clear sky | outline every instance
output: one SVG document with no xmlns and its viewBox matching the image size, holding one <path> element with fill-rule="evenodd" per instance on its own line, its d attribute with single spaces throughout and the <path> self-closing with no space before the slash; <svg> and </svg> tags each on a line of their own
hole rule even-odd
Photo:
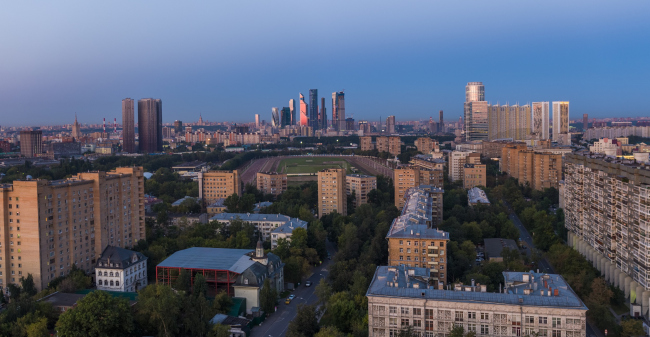
<svg viewBox="0 0 650 337">
<path fill-rule="evenodd" d="M 465 83 L 482 80 L 486 88 L 486 99 L 494 103 L 570 100 L 572 119 L 587 113 L 594 117 L 650 115 L 650 0 L 535 1 L 469 0 L 342 1 L 338 0 L 261 1 L 136 1 L 5 1 L 0 12 L 0 125 L 26 125 L 72 123 L 75 111 L 83 124 L 121 118 L 121 99 L 151 97 L 163 99 L 163 121 L 203 119 L 213 121 L 252 121 L 255 113 L 270 121 L 271 107 L 288 106 L 288 100 L 317 87 L 331 117 L 331 92 L 346 89 L 346 113 L 358 120 L 377 120 L 395 114 L 398 120 L 427 119 L 443 109 L 447 120 L 457 119 L 462 111 Z"/>
</svg>

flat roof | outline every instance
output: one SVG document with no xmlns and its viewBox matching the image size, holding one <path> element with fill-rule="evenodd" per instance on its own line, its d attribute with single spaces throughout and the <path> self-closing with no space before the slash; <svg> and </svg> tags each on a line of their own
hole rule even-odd
<svg viewBox="0 0 650 337">
<path fill-rule="evenodd" d="M 247 222 L 272 221 L 282 221 L 284 222 L 292 220 L 289 216 L 278 214 L 268 214 L 246 213 L 221 213 L 214 216 L 209 220 L 214 221 L 226 221 L 241 220 Z"/>
<path fill-rule="evenodd" d="M 503 248 L 507 248 L 511 249 L 518 250 L 518 247 L 515 241 L 511 239 L 495 238 L 488 238 L 484 240 L 484 246 L 485 252 L 488 258 L 498 257 L 502 257 L 501 253 Z"/>
<path fill-rule="evenodd" d="M 239 274 L 255 263 L 248 254 L 255 251 L 251 249 L 239 249 L 217 248 L 193 247 L 176 252 L 156 266 L 159 267 L 168 267 L 173 268 L 196 269 L 227 270 Z"/>
<path fill-rule="evenodd" d="M 490 202 L 485 192 L 481 189 L 477 187 L 474 187 L 468 190 L 468 201 L 471 205 L 472 203 L 476 204 L 481 203 L 486 204 L 490 204 Z"/>
</svg>

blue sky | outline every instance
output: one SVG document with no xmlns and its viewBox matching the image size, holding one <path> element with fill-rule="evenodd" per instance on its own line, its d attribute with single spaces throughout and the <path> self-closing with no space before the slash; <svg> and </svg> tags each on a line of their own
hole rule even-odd
<svg viewBox="0 0 650 337">
<path fill-rule="evenodd" d="M 315 87 L 326 100 L 327 110 L 331 113 L 331 92 L 346 89 L 346 112 L 358 120 L 396 115 L 398 120 L 427 119 L 443 109 L 447 120 L 457 119 L 462 111 L 465 84 L 469 81 L 483 81 L 486 87 L 486 99 L 494 103 L 570 100 L 572 119 L 587 113 L 594 117 L 650 115 L 648 96 L 650 72 L 650 0 L 610 1 L 503 1 L 499 0 L 417 1 L 243 1 L 202 2 L 140 1 L 76 1 L 56 2 L 14 1 L 3 4 L 0 14 L 0 125 L 24 125 L 70 123 L 77 112 L 81 123 L 99 123 L 103 117 L 121 119 L 121 98 L 162 98 L 164 122 L 176 120 L 193 121 L 202 113 L 204 120 L 250 122 L 256 112 L 269 121 L 272 107 L 288 106 L 288 100 Z"/>
</svg>

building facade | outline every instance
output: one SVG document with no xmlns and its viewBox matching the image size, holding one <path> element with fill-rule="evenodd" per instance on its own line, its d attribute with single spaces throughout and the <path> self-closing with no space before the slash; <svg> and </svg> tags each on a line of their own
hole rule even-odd
<svg viewBox="0 0 650 337">
<path fill-rule="evenodd" d="M 589 147 L 589 151 L 593 153 L 599 153 L 604 154 L 609 156 L 613 156 L 622 155 L 622 145 L 618 143 L 617 139 L 602 138 Z"/>
<path fill-rule="evenodd" d="M 494 105 L 488 105 L 488 116 L 489 120 L 488 133 L 488 140 L 492 140 L 510 138 L 516 140 L 521 140 L 530 139 L 532 130 L 531 127 L 531 109 L 530 105 L 501 105 L 498 104 Z"/>
<path fill-rule="evenodd" d="M 444 175 L 443 170 L 433 170 L 418 166 L 412 165 L 398 168 L 394 170 L 394 175 L 395 205 L 398 209 L 402 209 L 405 203 L 408 190 L 423 185 L 427 185 L 442 188 L 444 183 Z"/>
<path fill-rule="evenodd" d="M 557 143 L 563 145 L 571 145 L 571 140 L 569 130 L 569 101 L 555 101 L 552 103 L 553 111 L 553 126 L 552 128 L 553 132 L 553 136 L 552 140 Z"/>
<path fill-rule="evenodd" d="M 465 189 L 470 189 L 479 186 L 486 186 L 486 164 L 465 164 L 463 172 L 464 177 L 463 180 L 463 185 Z"/>
<path fill-rule="evenodd" d="M 346 193 L 348 197 L 354 193 L 355 197 L 354 202 L 354 206 L 357 207 L 363 204 L 368 204 L 368 193 L 372 190 L 377 188 L 377 180 L 375 176 L 356 174 L 346 175 Z"/>
<path fill-rule="evenodd" d="M 234 170 L 230 171 L 226 170 L 221 171 L 215 170 L 216 171 L 198 172 L 199 197 L 207 205 L 212 204 L 222 198 L 227 198 L 233 194 L 242 195 L 241 180 L 240 175 L 238 170 Z"/>
<path fill-rule="evenodd" d="M 360 147 L 361 151 L 370 151 L 375 149 L 374 143 L 372 141 L 372 137 L 370 136 L 364 136 L 360 137 Z"/>
<path fill-rule="evenodd" d="M 261 236 L 262 240 L 267 240 L 272 239 L 274 233 L 283 235 L 282 237 L 287 238 L 291 236 L 293 229 L 298 228 L 302 228 L 307 229 L 308 222 L 296 218 L 292 218 L 288 216 L 279 214 L 267 214 L 245 213 L 219 213 L 209 219 L 212 221 L 216 221 L 228 225 L 233 221 L 239 220 L 253 225 Z M 277 245 L 277 235 L 276 237 L 276 241 L 275 245 Z"/>
<path fill-rule="evenodd" d="M 147 98 L 138 101 L 138 128 L 140 152 L 147 153 L 162 152 L 162 101 L 159 99 Z"/>
<path fill-rule="evenodd" d="M 335 211 L 343 215 L 347 215 L 346 175 L 346 169 L 327 169 L 318 172 L 318 216 L 321 217 Z"/>
<path fill-rule="evenodd" d="M 468 162 L 467 157 L 474 152 L 462 151 L 453 151 L 449 157 L 449 177 L 451 181 L 463 180 L 463 175 L 464 165 Z"/>
<path fill-rule="evenodd" d="M 300 126 L 306 126 L 304 127 L 311 126 L 309 123 L 308 106 L 308 105 L 305 101 L 305 99 L 302 93 L 299 94 L 300 100 Z"/>
<path fill-rule="evenodd" d="M 132 153 L 136 153 L 135 140 L 134 109 L 134 100 L 127 98 L 122 100 L 122 140 L 123 138 L 122 147 L 122 152 Z"/>
<path fill-rule="evenodd" d="M 416 139 L 414 144 L 418 150 L 424 154 L 427 154 L 433 152 L 438 152 L 439 150 L 439 144 L 437 140 L 432 139 L 428 137 L 421 137 Z"/>
<path fill-rule="evenodd" d="M 542 190 L 546 188 L 559 188 L 559 183 L 562 179 L 562 154 L 558 153 L 528 150 L 526 146 L 521 144 L 514 144 L 506 146 L 502 150 L 501 165 L 501 171 L 506 173 L 512 177 L 517 179 L 521 185 L 529 184 L 531 188 L 538 190 Z"/>
<path fill-rule="evenodd" d="M 114 246 L 109 246 L 104 249 L 95 266 L 95 282 L 97 290 L 124 292 L 135 292 L 147 286 L 147 257 L 141 253 Z"/>
<path fill-rule="evenodd" d="M 309 124 L 315 131 L 320 129 L 319 121 L 318 108 L 318 89 L 309 89 Z"/>
<path fill-rule="evenodd" d="M 29 158 L 33 158 L 39 156 L 43 153 L 42 136 L 42 131 L 38 130 L 32 131 L 31 129 L 26 131 L 20 131 L 20 146 L 21 156 Z"/>
<path fill-rule="evenodd" d="M 271 194 L 277 196 L 287 190 L 287 174 L 283 173 L 265 172 L 258 172 L 256 175 L 256 179 L 257 189 L 264 194 Z"/>
<path fill-rule="evenodd" d="M 145 237 L 144 214 L 144 186 L 143 169 L 139 167 L 127 167 L 108 172 L 85 172 L 65 180 L 52 181 L 42 180 L 26 180 L 0 185 L 0 234 L 4 239 L 0 248 L 0 259 L 9 262 L 0 264 L 0 284 L 17 283 L 20 277 L 32 274 L 38 290 L 45 289 L 51 280 L 67 275 L 74 264 L 87 273 L 91 273 L 97 259 L 108 245 L 129 248 Z"/>
<path fill-rule="evenodd" d="M 386 119 L 386 133 L 389 134 L 394 134 L 396 131 L 395 116 L 388 116 Z"/>
<path fill-rule="evenodd" d="M 532 102 L 532 134 L 539 140 L 545 140 L 549 139 L 549 102 Z"/>
<path fill-rule="evenodd" d="M 345 120 L 346 120 L 345 107 L 345 95 L 343 91 L 339 91 L 341 92 L 336 92 L 332 93 L 332 123 L 333 127 L 337 130 L 345 130 L 346 125 Z"/>
</svg>

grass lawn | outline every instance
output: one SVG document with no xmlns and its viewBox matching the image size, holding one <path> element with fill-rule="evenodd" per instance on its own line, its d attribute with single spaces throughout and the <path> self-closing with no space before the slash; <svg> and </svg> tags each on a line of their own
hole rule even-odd
<svg viewBox="0 0 650 337">
<path fill-rule="evenodd" d="M 297 158 L 291 158 L 282 160 L 277 167 L 280 172 L 291 174 L 314 173 L 325 169 L 336 168 L 345 168 L 348 173 L 352 173 L 352 167 L 348 162 L 341 158 L 333 157 L 301 157 Z"/>
</svg>

